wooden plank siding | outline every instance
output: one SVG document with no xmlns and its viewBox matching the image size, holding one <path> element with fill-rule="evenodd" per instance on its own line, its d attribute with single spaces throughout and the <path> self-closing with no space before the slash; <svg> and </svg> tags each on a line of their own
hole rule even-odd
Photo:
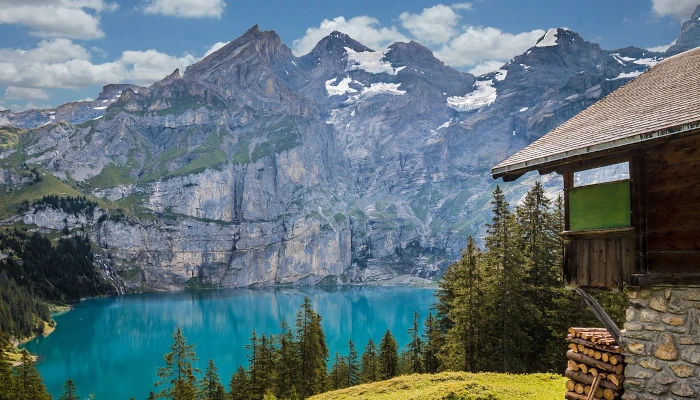
<svg viewBox="0 0 700 400">
<path fill-rule="evenodd" d="M 564 276 L 565 284 L 584 287 L 611 288 L 629 286 L 634 268 L 635 233 L 633 228 L 623 228 L 619 229 L 592 231 L 570 232 L 562 233 L 564 244 Z"/>
<path fill-rule="evenodd" d="M 647 258 L 650 283 L 674 283 L 696 281 L 700 281 L 700 136 L 694 135 L 682 139 L 670 141 L 649 148 L 645 155 L 646 200 Z"/>
</svg>

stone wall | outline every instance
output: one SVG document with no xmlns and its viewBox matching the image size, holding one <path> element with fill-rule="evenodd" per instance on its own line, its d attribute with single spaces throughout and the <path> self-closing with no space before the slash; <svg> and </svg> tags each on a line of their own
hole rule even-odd
<svg viewBox="0 0 700 400">
<path fill-rule="evenodd" d="M 629 291 L 631 305 L 627 312 L 623 335 L 623 343 L 627 365 L 625 371 L 624 394 L 622 398 L 628 400 L 644 400 L 700 398 L 700 288 L 680 287 L 671 288 L 654 288 Z"/>
</svg>

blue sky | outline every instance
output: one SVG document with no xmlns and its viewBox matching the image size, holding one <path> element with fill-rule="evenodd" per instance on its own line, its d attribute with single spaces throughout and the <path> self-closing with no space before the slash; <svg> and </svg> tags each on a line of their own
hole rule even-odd
<svg viewBox="0 0 700 400">
<path fill-rule="evenodd" d="M 599 43 L 607 50 L 632 45 L 644 48 L 668 45 L 678 36 L 682 22 L 687 19 L 700 0 L 474 0 L 460 3 L 413 0 L 294 1 L 274 0 L 243 1 L 239 0 L 0 0 L 0 109 L 19 111 L 29 108 L 43 108 L 97 96 L 102 86 L 109 83 L 132 83 L 148 85 L 173 71 L 196 62 L 209 52 L 238 37 L 255 23 L 265 30 L 275 30 L 297 55 L 305 54 L 319 40 L 333 30 L 343 31 L 368 46 L 377 49 L 396 41 L 415 40 L 427 46 L 445 63 L 459 69 L 480 74 L 496 69 L 507 60 L 531 47 L 549 27 L 567 27 L 577 32 L 586 40 Z"/>
</svg>

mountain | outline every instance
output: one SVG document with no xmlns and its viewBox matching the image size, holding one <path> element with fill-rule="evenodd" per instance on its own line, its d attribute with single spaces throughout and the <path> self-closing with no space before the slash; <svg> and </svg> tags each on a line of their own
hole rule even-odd
<svg viewBox="0 0 700 400">
<path fill-rule="evenodd" d="M 375 52 L 341 32 L 333 32 L 306 55 L 296 58 L 276 33 L 253 27 L 240 37 L 181 73 L 177 71 L 150 86 L 108 85 L 95 101 L 66 104 L 55 109 L 0 114 L 0 183 L 3 187 L 1 212 L 6 224 L 48 231 L 85 231 L 97 248 L 97 263 L 119 291 L 280 284 L 304 284 L 435 278 L 458 255 L 468 234 L 480 235 L 489 216 L 489 202 L 496 183 L 488 174 L 491 166 L 536 139 L 669 55 L 631 47 L 606 52 L 569 29 L 551 29 L 531 47 L 492 73 L 476 77 L 446 66 L 418 42 L 394 43 L 385 50 Z M 100 206 L 89 214 L 32 204 L 44 195 L 87 196 Z M 509 197 L 516 202 L 535 178 L 531 176 L 507 187 Z M 694 40 L 687 22 L 677 46 Z M 559 188 L 555 176 L 544 176 L 552 192 Z"/>
</svg>

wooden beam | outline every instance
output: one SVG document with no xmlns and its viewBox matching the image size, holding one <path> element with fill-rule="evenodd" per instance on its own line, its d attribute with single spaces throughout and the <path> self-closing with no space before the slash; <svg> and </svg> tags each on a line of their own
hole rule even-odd
<svg viewBox="0 0 700 400">
<path fill-rule="evenodd" d="M 635 231 L 635 273 L 640 274 L 645 274 L 648 272 L 647 249 L 647 191 L 646 189 L 645 158 L 644 154 L 637 154 L 631 159 L 630 164 L 631 196 L 632 224 Z"/>
<path fill-rule="evenodd" d="M 621 342 L 621 332 L 619 328 L 608 314 L 604 310 L 593 296 L 585 290 L 581 288 L 577 288 L 573 291 L 580 295 L 593 312 L 597 318 L 604 326 L 619 345 Z"/>
<path fill-rule="evenodd" d="M 566 172 L 563 174 L 564 186 L 564 197 L 565 219 L 565 231 L 570 231 L 570 225 L 569 210 L 570 212 L 569 203 L 569 193 L 568 195 L 569 189 L 574 188 L 574 172 Z"/>
</svg>

